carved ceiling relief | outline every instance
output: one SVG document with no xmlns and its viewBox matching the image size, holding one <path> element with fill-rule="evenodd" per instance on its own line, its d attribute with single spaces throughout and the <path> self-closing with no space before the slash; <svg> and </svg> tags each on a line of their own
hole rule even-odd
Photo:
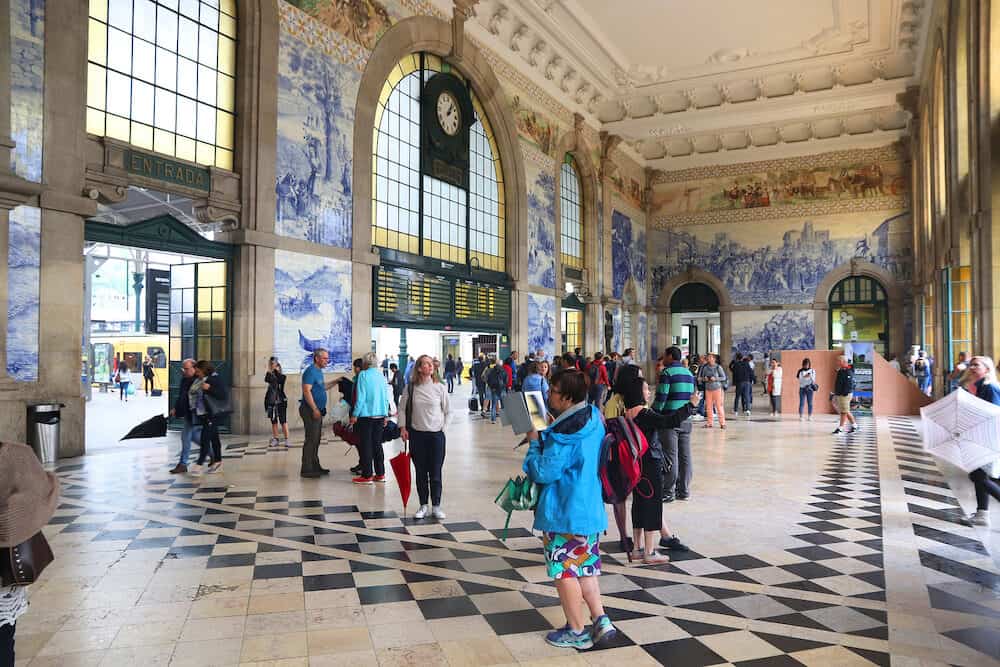
<svg viewBox="0 0 1000 667">
<path fill-rule="evenodd" d="M 531 91 L 530 99 L 561 119 L 579 111 L 593 124 L 625 137 L 624 151 L 651 166 L 673 169 L 683 167 L 685 157 L 718 153 L 720 162 L 742 161 L 757 148 L 819 140 L 830 141 L 831 148 L 873 144 L 864 136 L 887 132 L 884 142 L 896 141 L 908 131 L 908 116 L 890 102 L 851 106 L 838 100 L 881 97 L 887 100 L 914 81 L 926 22 L 926 0 L 887 0 L 883 3 L 832 1 L 834 18 L 792 40 L 786 33 L 784 45 L 770 48 L 757 42 L 740 44 L 727 37 L 694 64 L 629 62 L 605 47 L 603 24 L 588 15 L 588 4 L 562 0 L 481 0 L 475 25 L 493 48 L 519 54 L 512 62 L 518 88 Z M 798 111 L 807 95 L 824 100 L 796 118 L 761 118 L 792 105 Z M 697 112 L 694 123 L 666 118 L 681 112 Z M 778 155 L 798 154 L 806 148 L 800 148 L 776 151 Z M 714 112 L 713 120 L 699 120 L 707 112 Z M 688 160 L 689 164 L 705 164 L 703 160 Z"/>
</svg>

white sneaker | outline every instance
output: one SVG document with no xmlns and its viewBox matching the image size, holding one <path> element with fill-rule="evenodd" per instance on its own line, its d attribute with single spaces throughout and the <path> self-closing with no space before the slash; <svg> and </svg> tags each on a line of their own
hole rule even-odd
<svg viewBox="0 0 1000 667">
<path fill-rule="evenodd" d="M 691 421 L 699 422 L 704 421 L 705 421 L 705 417 L 699 414 L 696 414 L 690 417 Z"/>
<path fill-rule="evenodd" d="M 962 522 L 966 525 L 988 527 L 990 524 L 988 510 L 977 510 L 977 511 L 967 516 Z"/>
<path fill-rule="evenodd" d="M 803 415 L 799 415 L 799 422 L 804 421 L 804 419 L 805 419 Z"/>
<path fill-rule="evenodd" d="M 272 437 L 269 442 L 268 447 L 270 449 L 278 448 L 279 442 L 278 438 L 274 437 Z"/>
<path fill-rule="evenodd" d="M 813 416 L 811 415 L 808 416 L 808 421 L 813 421 Z"/>
<path fill-rule="evenodd" d="M 446 518 L 446 513 L 442 510 L 440 506 L 434 506 L 432 510 L 433 517 L 438 520 L 442 520 Z"/>
<path fill-rule="evenodd" d="M 421 505 L 414 515 L 414 519 L 424 519 L 428 513 L 429 509 L 428 505 Z"/>
<path fill-rule="evenodd" d="M 745 416 L 751 416 L 751 412 L 752 411 L 748 410 L 744 412 Z"/>
</svg>

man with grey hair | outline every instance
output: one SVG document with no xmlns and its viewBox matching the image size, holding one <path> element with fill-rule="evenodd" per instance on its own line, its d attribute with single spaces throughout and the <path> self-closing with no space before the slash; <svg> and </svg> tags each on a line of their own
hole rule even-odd
<svg viewBox="0 0 1000 667">
<path fill-rule="evenodd" d="M 189 402 L 189 391 L 195 379 L 195 359 L 187 358 L 182 361 L 182 377 L 177 398 L 173 407 L 170 411 L 170 416 L 183 419 L 184 423 L 181 433 L 181 450 L 178 464 L 170 470 L 170 474 L 182 474 L 188 472 L 187 462 L 193 440 L 196 434 L 200 435 L 201 425 L 194 425 L 194 415 Z"/>
<path fill-rule="evenodd" d="M 851 427 L 846 433 L 853 433 L 858 430 L 857 422 L 850 411 L 850 404 L 854 388 L 854 377 L 849 358 L 845 355 L 841 355 L 838 359 L 839 365 L 836 375 L 834 393 L 834 402 L 840 416 L 839 424 L 832 434 L 841 434 L 846 423 L 850 421 Z"/>
<path fill-rule="evenodd" d="M 315 478 L 331 472 L 321 466 L 318 456 L 318 451 L 322 430 L 323 417 L 326 413 L 327 397 L 327 389 L 333 386 L 336 382 L 325 383 L 322 369 L 329 364 L 329 354 L 326 349 L 318 348 L 313 351 L 313 363 L 302 373 L 302 397 L 299 408 L 299 413 L 303 421 L 305 433 L 300 472 L 301 477 Z"/>
</svg>

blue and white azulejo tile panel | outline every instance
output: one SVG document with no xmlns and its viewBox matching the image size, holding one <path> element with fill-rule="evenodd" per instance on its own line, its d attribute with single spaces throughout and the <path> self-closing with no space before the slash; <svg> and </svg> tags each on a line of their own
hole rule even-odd
<svg viewBox="0 0 1000 667">
<path fill-rule="evenodd" d="M 298 373 L 310 364 L 312 351 L 321 347 L 329 351 L 331 360 L 326 372 L 348 371 L 351 367 L 352 317 L 352 267 L 349 261 L 328 258 L 280 250 L 275 250 L 275 310 L 274 351 L 287 373 Z"/>
<path fill-rule="evenodd" d="M 546 162 L 542 158 L 525 159 L 525 168 L 528 187 L 528 281 L 531 286 L 548 289 L 556 289 L 555 261 L 555 180 L 553 171 L 554 167 L 540 167 L 538 162 Z"/>
<path fill-rule="evenodd" d="M 7 358 L 7 373 L 14 379 L 20 381 L 38 381 L 39 298 L 40 290 L 40 209 L 28 206 L 21 206 L 12 210 L 9 215 Z"/>
<path fill-rule="evenodd" d="M 543 350 L 547 359 L 553 359 L 557 351 L 555 335 L 556 330 L 555 321 L 557 309 L 557 304 L 554 296 L 540 295 L 528 292 L 528 347 L 531 352 Z"/>
<path fill-rule="evenodd" d="M 16 146 L 11 153 L 11 167 L 14 174 L 27 180 L 40 182 L 42 175 L 44 51 L 44 26 L 45 0 L 11 0 L 11 17 L 10 63 L 11 69 L 11 136 Z"/>
</svg>

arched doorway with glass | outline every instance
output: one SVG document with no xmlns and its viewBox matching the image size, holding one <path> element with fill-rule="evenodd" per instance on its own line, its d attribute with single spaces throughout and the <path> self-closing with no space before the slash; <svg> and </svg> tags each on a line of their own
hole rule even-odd
<svg viewBox="0 0 1000 667">
<path fill-rule="evenodd" d="M 721 347 L 721 318 L 719 310 L 719 298 L 715 291 L 708 284 L 697 282 L 690 282 L 679 287 L 671 296 L 670 303 L 672 334 L 683 352 L 687 355 L 696 355 L 708 353 L 719 354 Z"/>
<path fill-rule="evenodd" d="M 871 343 L 875 351 L 884 356 L 889 347 L 888 332 L 888 300 L 883 285 L 873 278 L 866 276 L 849 276 L 836 284 L 829 296 L 829 341 L 830 349 L 841 349 L 845 344 L 865 342 Z"/>
</svg>

